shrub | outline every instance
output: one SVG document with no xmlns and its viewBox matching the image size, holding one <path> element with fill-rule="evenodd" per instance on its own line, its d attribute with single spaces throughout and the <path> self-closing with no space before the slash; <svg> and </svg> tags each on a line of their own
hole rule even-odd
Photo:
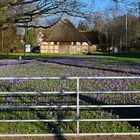
<svg viewBox="0 0 140 140">
<path fill-rule="evenodd" d="M 9 51 L 12 52 L 19 52 L 24 51 L 24 47 L 23 43 L 19 42 L 15 42 L 9 45 Z"/>
</svg>

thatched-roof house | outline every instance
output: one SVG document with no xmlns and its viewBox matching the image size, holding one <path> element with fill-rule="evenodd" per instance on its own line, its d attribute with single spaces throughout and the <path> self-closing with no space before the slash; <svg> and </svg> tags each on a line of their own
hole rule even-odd
<svg viewBox="0 0 140 140">
<path fill-rule="evenodd" d="M 44 40 L 45 41 L 41 43 L 40 50 L 41 53 L 53 53 L 68 54 L 72 54 L 85 53 L 89 52 L 90 48 L 91 45 L 89 41 L 83 34 L 78 31 L 75 27 L 69 20 L 65 19 L 65 20 L 58 23 Z"/>
</svg>

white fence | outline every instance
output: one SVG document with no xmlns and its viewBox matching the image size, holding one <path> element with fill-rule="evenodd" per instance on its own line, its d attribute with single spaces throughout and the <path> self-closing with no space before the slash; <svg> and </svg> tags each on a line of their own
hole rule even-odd
<svg viewBox="0 0 140 140">
<path fill-rule="evenodd" d="M 82 122 L 113 122 L 126 121 L 130 122 L 136 121 L 140 121 L 140 119 L 131 118 L 131 119 L 88 119 L 80 119 L 79 116 L 81 107 L 82 108 L 128 108 L 126 107 L 132 108 L 130 107 L 140 108 L 140 105 L 80 105 L 79 102 L 79 98 L 80 94 L 98 94 L 102 93 L 103 94 L 110 93 L 115 94 L 120 93 L 125 94 L 130 93 L 139 94 L 140 92 L 140 91 L 80 91 L 80 80 L 85 79 L 89 80 L 96 79 L 101 79 L 99 80 L 106 79 L 140 79 L 140 77 L 29 77 L 31 78 L 23 77 L 16 77 L 18 78 L 12 77 L 1 77 L 0 80 L 76 80 L 76 91 L 63 92 L 65 93 L 63 94 L 76 94 L 77 96 L 77 104 L 75 105 L 67 105 L 57 106 L 59 105 L 51 106 L 0 106 L 4 109 L 11 109 L 30 108 L 28 109 L 36 108 L 40 109 L 45 108 L 75 108 L 77 111 L 77 115 L 76 119 L 64 119 L 60 120 L 58 119 L 46 120 L 41 119 L 43 120 L 0 120 L 0 124 L 1 122 L 6 123 L 10 123 L 23 122 L 21 123 L 30 122 L 76 122 L 77 124 L 77 133 L 73 133 L 67 134 L 69 133 L 59 134 L 0 134 L 0 137 L 5 137 L 27 136 L 57 136 L 61 135 L 68 136 L 82 136 L 101 135 L 140 135 L 140 132 L 136 133 L 93 133 L 80 133 L 80 127 L 79 123 Z M 53 91 L 55 92 L 0 92 L 1 95 L 20 95 L 18 94 L 26 95 L 47 94 L 60 94 L 60 92 L 59 92 Z"/>
</svg>

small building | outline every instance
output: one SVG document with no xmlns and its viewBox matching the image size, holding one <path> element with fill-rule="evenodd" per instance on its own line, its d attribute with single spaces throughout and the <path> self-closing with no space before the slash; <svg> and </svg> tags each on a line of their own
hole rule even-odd
<svg viewBox="0 0 140 140">
<path fill-rule="evenodd" d="M 65 19 L 64 21 L 60 21 L 52 30 L 44 40 L 41 44 L 40 47 L 40 52 L 43 53 L 51 53 L 68 54 L 75 54 L 88 53 L 90 49 L 92 46 L 90 42 L 83 34 L 78 31 L 75 27 L 69 20 Z"/>
<path fill-rule="evenodd" d="M 25 44 L 25 51 L 26 53 L 30 53 L 31 51 L 31 45 L 29 44 Z"/>
</svg>

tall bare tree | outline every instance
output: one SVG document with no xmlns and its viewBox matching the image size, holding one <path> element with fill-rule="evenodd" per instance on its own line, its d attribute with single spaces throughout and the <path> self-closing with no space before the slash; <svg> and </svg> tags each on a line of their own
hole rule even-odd
<svg viewBox="0 0 140 140">
<path fill-rule="evenodd" d="M 32 24 L 32 21 L 37 18 L 41 16 L 43 16 L 47 19 L 48 23 L 46 27 L 45 28 L 51 27 L 52 26 L 57 22 L 59 21 L 62 16 L 62 15 L 67 14 L 73 16 L 87 17 L 85 10 L 82 11 L 83 4 L 81 3 L 77 0 L 1 0 L 0 3 L 0 30 L 2 30 L 6 28 L 10 25 L 13 24 L 17 24 L 17 26 L 22 27 L 36 27 L 34 28 L 43 27 L 45 26 L 39 25 L 37 26 Z"/>
</svg>

